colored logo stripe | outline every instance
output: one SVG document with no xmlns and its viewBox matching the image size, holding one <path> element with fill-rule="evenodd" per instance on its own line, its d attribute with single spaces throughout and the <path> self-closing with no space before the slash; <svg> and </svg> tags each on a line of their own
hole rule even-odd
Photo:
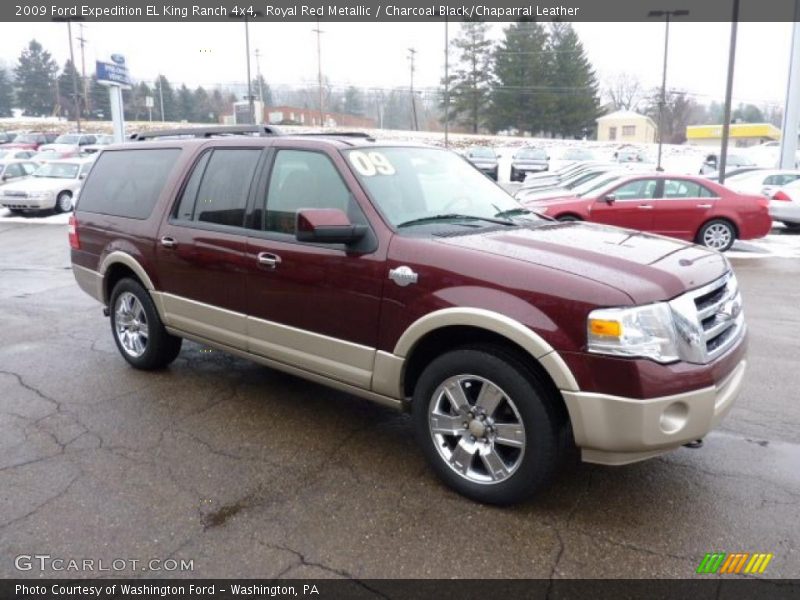
<svg viewBox="0 0 800 600">
<path fill-rule="evenodd" d="M 771 553 L 733 553 L 729 554 L 725 553 L 707 553 L 704 557 L 697 569 L 695 573 L 706 574 L 713 574 L 718 572 L 721 574 L 737 574 L 741 573 L 750 574 L 763 574 L 774 555 Z"/>
</svg>

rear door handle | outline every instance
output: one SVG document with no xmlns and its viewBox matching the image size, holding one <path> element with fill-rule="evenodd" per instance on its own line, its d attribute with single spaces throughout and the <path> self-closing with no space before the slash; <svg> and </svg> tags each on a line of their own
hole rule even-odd
<svg viewBox="0 0 800 600">
<path fill-rule="evenodd" d="M 639 205 L 638 208 L 644 210 L 649 210 L 653 209 L 653 206 L 651 205 Z"/>
<path fill-rule="evenodd" d="M 160 243 L 163 247 L 168 248 L 174 248 L 178 245 L 174 238 L 166 236 L 165 236 L 160 239 Z"/>
<path fill-rule="evenodd" d="M 270 253 L 262 252 L 257 255 L 257 260 L 259 264 L 273 269 L 281 262 L 281 258 L 277 255 Z"/>
<path fill-rule="evenodd" d="M 706 209 L 710 208 L 713 206 L 710 204 L 699 204 L 698 203 L 697 208 Z"/>
</svg>

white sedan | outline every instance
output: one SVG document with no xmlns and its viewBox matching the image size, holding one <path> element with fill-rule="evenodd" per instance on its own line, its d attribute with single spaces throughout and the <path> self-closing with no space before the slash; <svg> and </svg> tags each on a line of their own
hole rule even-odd
<svg viewBox="0 0 800 600">
<path fill-rule="evenodd" d="M 800 179 L 800 171 L 796 170 L 766 169 L 758 169 L 729 177 L 725 179 L 725 186 L 740 193 L 755 195 L 762 195 L 770 197 L 780 188 Z"/>
<path fill-rule="evenodd" d="M 789 229 L 800 229 L 800 178 L 792 183 L 781 188 L 772 195 L 769 204 L 769 212 L 773 220 L 782 221 Z"/>
<path fill-rule="evenodd" d="M 17 182 L 7 184 L 0 189 L 0 206 L 4 206 L 14 212 L 30 211 L 53 210 L 58 213 L 72 211 L 73 204 L 81 185 L 93 162 L 90 158 L 52 161 L 42 165 L 29 177 Z"/>
</svg>

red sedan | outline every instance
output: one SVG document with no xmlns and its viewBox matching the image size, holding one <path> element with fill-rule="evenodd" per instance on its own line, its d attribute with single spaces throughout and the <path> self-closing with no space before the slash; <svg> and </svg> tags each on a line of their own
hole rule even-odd
<svg viewBox="0 0 800 600">
<path fill-rule="evenodd" d="M 698 177 L 658 173 L 654 174 L 639 174 L 618 179 L 583 196 L 571 196 L 522 202 L 526 207 L 559 220 L 584 220 L 655 233 L 695 242 L 719 251 L 729 250 L 736 239 L 754 239 L 767 235 L 773 225 L 768 210 L 768 200 L 764 197 L 737 193 L 712 181 Z"/>
</svg>

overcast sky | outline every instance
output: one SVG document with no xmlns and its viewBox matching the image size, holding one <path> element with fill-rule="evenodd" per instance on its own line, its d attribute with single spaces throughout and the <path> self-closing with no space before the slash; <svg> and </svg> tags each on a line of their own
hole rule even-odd
<svg viewBox="0 0 800 600">
<path fill-rule="evenodd" d="M 125 55 L 133 78 L 151 80 L 161 72 L 171 81 L 192 86 L 246 81 L 244 23 L 92 23 L 85 26 L 87 71 L 96 60 L 116 51 Z M 417 48 L 416 84 L 420 87 L 436 87 L 442 75 L 444 54 L 444 25 L 440 23 L 322 23 L 323 71 L 332 84 L 384 88 L 409 85 L 407 47 Z M 646 87 L 660 86 L 665 26 L 661 23 L 579 23 L 575 25 L 601 81 L 623 72 L 637 76 Z M 675 23 L 671 26 L 668 87 L 689 91 L 701 101 L 723 100 L 730 29 L 729 23 Z M 734 102 L 782 104 L 785 93 L 792 23 L 743 23 L 739 25 Z M 311 23 L 250 23 L 251 49 L 261 50 L 261 71 L 270 85 L 316 83 L 316 40 Z M 55 57 L 61 65 L 68 56 L 67 25 L 48 23 L 14 24 L 0 23 L 0 60 L 11 66 L 29 39 L 36 37 Z M 493 24 L 493 37 L 501 38 L 503 24 Z M 450 24 L 451 35 L 459 30 L 457 25 Z M 77 38 L 78 25 L 72 27 Z"/>
</svg>

